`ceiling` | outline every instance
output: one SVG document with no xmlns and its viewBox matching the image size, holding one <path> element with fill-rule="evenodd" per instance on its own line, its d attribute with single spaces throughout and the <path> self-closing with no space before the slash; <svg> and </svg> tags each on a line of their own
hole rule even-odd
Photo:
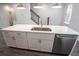
<svg viewBox="0 0 79 59">
<path fill-rule="evenodd" d="M 67 5 L 67 3 L 31 3 L 32 6 L 43 5 L 55 6 L 56 5 Z"/>
</svg>

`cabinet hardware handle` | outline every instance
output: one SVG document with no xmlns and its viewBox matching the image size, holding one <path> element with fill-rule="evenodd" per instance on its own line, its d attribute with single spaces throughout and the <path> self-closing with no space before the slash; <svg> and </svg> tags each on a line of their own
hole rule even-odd
<svg viewBox="0 0 79 59">
<path fill-rule="evenodd" d="M 39 40 L 39 43 L 41 43 L 41 40 Z"/>
<path fill-rule="evenodd" d="M 15 40 L 15 37 L 12 37 L 13 40 Z"/>
</svg>

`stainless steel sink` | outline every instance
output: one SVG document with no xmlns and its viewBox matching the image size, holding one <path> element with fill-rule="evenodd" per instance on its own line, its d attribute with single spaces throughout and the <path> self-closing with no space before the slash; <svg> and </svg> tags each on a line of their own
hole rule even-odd
<svg viewBox="0 0 79 59">
<path fill-rule="evenodd" d="M 53 31 L 49 28 L 39 27 L 34 27 L 30 30 L 35 31 Z"/>
</svg>

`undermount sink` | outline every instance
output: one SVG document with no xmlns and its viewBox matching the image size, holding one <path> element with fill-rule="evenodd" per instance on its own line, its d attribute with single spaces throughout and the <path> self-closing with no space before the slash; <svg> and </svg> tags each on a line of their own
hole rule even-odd
<svg viewBox="0 0 79 59">
<path fill-rule="evenodd" d="M 35 31 L 53 31 L 49 28 L 39 27 L 34 27 L 30 30 Z"/>
</svg>

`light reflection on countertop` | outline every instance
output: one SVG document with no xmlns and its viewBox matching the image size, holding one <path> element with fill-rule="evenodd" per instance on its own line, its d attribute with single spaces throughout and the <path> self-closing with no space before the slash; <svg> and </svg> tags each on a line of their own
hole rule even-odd
<svg viewBox="0 0 79 59">
<path fill-rule="evenodd" d="M 4 30 L 7 31 L 17 31 L 30 32 L 34 32 L 47 33 L 51 33 L 64 34 L 72 34 L 79 35 L 79 32 L 76 31 L 66 26 L 57 26 L 47 25 L 43 25 L 43 27 L 48 28 L 49 28 L 53 31 L 32 31 L 31 29 L 34 27 L 41 27 L 41 25 L 30 25 L 22 24 L 19 24 L 12 26 L 1 29 L 4 31 Z"/>
</svg>

